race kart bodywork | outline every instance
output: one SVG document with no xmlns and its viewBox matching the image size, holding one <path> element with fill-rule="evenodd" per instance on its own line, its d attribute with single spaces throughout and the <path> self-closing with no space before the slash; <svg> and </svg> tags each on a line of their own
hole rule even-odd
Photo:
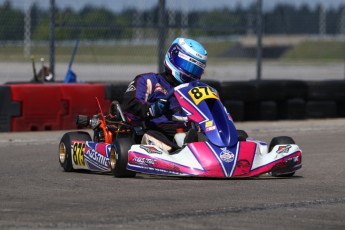
<svg viewBox="0 0 345 230">
<path fill-rule="evenodd" d="M 265 142 L 259 141 L 244 137 L 240 140 L 237 131 L 231 118 L 226 109 L 222 104 L 217 93 L 214 89 L 203 83 L 199 82 L 193 82 L 188 84 L 184 84 L 175 88 L 175 96 L 190 120 L 197 124 L 201 131 L 206 137 L 207 141 L 188 143 L 181 149 L 172 154 L 162 150 L 158 146 L 146 145 L 133 145 L 129 151 L 128 156 L 128 169 L 139 172 L 154 174 L 186 176 L 219 177 L 221 178 L 230 177 L 256 176 L 266 173 L 271 173 L 274 175 L 292 175 L 297 169 L 301 168 L 301 151 L 291 138 L 287 137 L 278 137 L 272 141 L 278 144 L 269 148 Z"/>
<path fill-rule="evenodd" d="M 178 150 L 168 151 L 159 145 L 150 143 L 142 143 L 132 136 L 141 136 L 143 130 L 137 127 L 131 127 L 123 116 L 121 109 L 117 106 L 121 119 L 121 127 L 111 128 L 102 115 L 99 120 L 103 123 L 102 134 L 103 138 L 98 138 L 99 134 L 94 136 L 93 141 L 85 133 L 78 135 L 74 133 L 66 134 L 60 143 L 60 163 L 65 170 L 84 169 L 95 171 L 111 171 L 115 177 L 134 177 L 136 172 L 160 175 L 177 176 L 209 177 L 218 178 L 251 177 L 267 173 L 273 176 L 292 176 L 302 165 L 302 152 L 291 137 L 281 136 L 273 138 L 269 145 L 265 142 L 252 139 L 242 130 L 237 130 L 228 112 L 221 102 L 217 91 L 204 83 L 196 81 L 178 86 L 168 96 L 175 96 L 187 117 L 186 121 L 191 122 L 194 132 L 189 132 L 185 135 L 198 134 L 193 138 L 185 138 L 185 142 Z"/>
<path fill-rule="evenodd" d="M 207 142 L 198 142 L 189 144 L 176 154 L 171 155 L 166 153 L 155 146 L 139 145 L 133 145 L 129 152 L 128 169 L 139 172 L 152 174 L 188 176 L 216 177 L 220 178 L 231 177 L 245 177 L 257 176 L 266 173 L 270 173 L 277 175 L 291 174 L 301 167 L 301 152 L 297 145 L 279 145 L 274 147 L 271 152 L 263 151 L 262 153 L 260 150 L 268 149 L 265 143 L 254 141 L 240 141 L 235 146 L 229 147 L 219 147 Z"/>
</svg>

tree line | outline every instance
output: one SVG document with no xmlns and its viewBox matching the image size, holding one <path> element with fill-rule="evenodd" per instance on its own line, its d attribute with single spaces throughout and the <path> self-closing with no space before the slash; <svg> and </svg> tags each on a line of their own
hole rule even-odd
<svg viewBox="0 0 345 230">
<path fill-rule="evenodd" d="M 132 28 L 140 28 L 146 31 L 145 37 L 156 33 L 156 28 L 158 24 L 158 6 L 139 12 L 135 9 L 127 9 L 120 12 L 114 12 L 103 7 L 86 6 L 77 12 L 70 8 L 60 9 L 56 9 L 55 17 L 56 25 L 55 33 L 58 40 L 75 39 L 99 40 L 131 38 L 135 32 Z M 186 27 L 191 35 L 210 36 L 216 36 L 239 35 L 249 33 L 255 33 L 256 17 L 256 7 L 254 3 L 251 7 L 244 8 L 240 5 L 234 8 L 228 8 L 208 10 L 191 11 L 187 13 L 188 20 L 185 20 L 186 15 L 179 11 L 173 11 L 173 21 L 171 13 L 167 8 L 167 16 L 165 22 L 166 26 L 177 31 Z M 321 6 L 311 8 L 307 5 L 303 5 L 299 7 L 287 4 L 278 4 L 271 10 L 263 13 L 263 30 L 265 34 L 318 34 Z M 0 7 L 0 41 L 17 40 L 22 40 L 24 36 L 24 22 L 25 12 L 13 7 L 10 1 L 6 1 Z M 45 40 L 49 39 L 50 14 L 48 10 L 41 9 L 35 2 L 31 8 L 30 14 L 31 22 L 31 35 L 33 40 Z M 328 9 L 325 13 L 326 34 L 337 34 L 341 29 L 341 21 L 345 22 L 345 15 L 343 15 L 344 20 L 341 20 L 342 16 L 343 6 L 336 9 Z"/>
</svg>

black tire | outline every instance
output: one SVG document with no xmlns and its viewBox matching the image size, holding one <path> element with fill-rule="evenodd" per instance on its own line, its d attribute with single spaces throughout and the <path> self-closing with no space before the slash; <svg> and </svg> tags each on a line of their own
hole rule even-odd
<svg viewBox="0 0 345 230">
<path fill-rule="evenodd" d="M 337 115 L 337 105 L 336 101 L 308 101 L 306 104 L 305 110 L 306 112 L 306 118 L 335 118 Z"/>
<path fill-rule="evenodd" d="M 307 99 L 308 91 L 308 86 L 306 82 L 307 81 L 299 80 L 284 80 L 282 81 L 284 92 L 285 90 L 285 96 L 286 100 L 291 99 L 295 99 L 297 98 L 305 100 Z"/>
<path fill-rule="evenodd" d="M 275 145 L 288 144 L 295 144 L 295 142 L 292 137 L 286 136 L 280 136 L 276 137 L 272 138 L 272 139 L 269 146 L 269 151 L 273 151 L 272 150 Z"/>
<path fill-rule="evenodd" d="M 296 119 L 303 119 L 305 118 L 306 104 L 305 100 L 300 98 L 296 98 L 292 99 L 289 99 L 285 101 L 279 102 L 278 103 L 278 119 L 289 119 L 287 120 Z"/>
<path fill-rule="evenodd" d="M 223 104 L 226 108 L 228 112 L 231 116 L 234 122 L 235 121 L 244 121 L 244 118 L 245 104 L 243 101 L 231 100 L 225 100 Z"/>
<path fill-rule="evenodd" d="M 84 132 L 78 131 L 80 132 L 69 132 L 64 134 L 59 144 L 59 162 L 61 166 L 64 170 L 66 172 L 70 172 L 74 170 L 73 168 L 72 161 L 71 143 L 73 140 L 92 141 L 91 137 L 88 132 Z"/>
<path fill-rule="evenodd" d="M 237 130 L 238 138 L 239 141 L 246 141 L 247 137 L 248 139 L 248 134 L 243 130 Z"/>
<path fill-rule="evenodd" d="M 220 92 L 221 88 L 221 83 L 217 80 L 204 79 L 203 81 L 202 79 L 202 82 L 210 86 L 215 89 L 219 92 Z"/>
<path fill-rule="evenodd" d="M 277 136 L 279 137 L 274 137 L 271 141 L 269 147 L 269 152 L 271 152 L 274 146 L 284 144 L 295 144 L 295 142 L 292 137 L 286 136 Z M 290 173 L 282 174 L 278 174 L 272 173 L 272 176 L 279 177 L 292 177 L 295 173 L 296 172 L 292 172 Z"/>
<path fill-rule="evenodd" d="M 274 101 L 257 101 L 259 102 L 251 103 L 246 103 L 245 106 L 245 120 L 276 120 L 277 118 L 277 103 Z"/>
<path fill-rule="evenodd" d="M 345 95 L 345 81 L 343 80 L 328 80 L 324 81 L 307 81 L 308 89 L 308 100 L 313 101 L 318 101 L 322 100 L 329 101 L 344 101 Z"/>
<path fill-rule="evenodd" d="M 251 80 L 253 81 L 248 81 L 255 86 L 257 99 L 259 101 L 275 101 L 284 100 L 285 98 L 285 92 L 282 80 L 259 80 L 261 81 L 255 80 Z"/>
<path fill-rule="evenodd" d="M 221 83 L 221 88 L 220 93 L 219 91 L 222 100 L 233 100 L 247 102 L 252 102 L 257 100 L 256 86 L 254 84 L 247 81 L 241 81 L 227 82 L 227 81 Z"/>
<path fill-rule="evenodd" d="M 128 161 L 128 152 L 131 147 L 135 143 L 132 137 L 128 136 L 129 137 L 118 137 L 115 141 L 114 139 L 114 144 L 111 149 L 110 160 L 111 171 L 114 177 L 128 178 L 135 177 L 136 173 L 132 171 L 130 171 L 126 169 Z"/>
</svg>

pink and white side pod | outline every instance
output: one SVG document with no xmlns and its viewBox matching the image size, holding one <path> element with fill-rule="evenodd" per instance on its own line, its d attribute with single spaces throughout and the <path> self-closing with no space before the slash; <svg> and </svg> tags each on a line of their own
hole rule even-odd
<svg viewBox="0 0 345 230">
<path fill-rule="evenodd" d="M 229 148 L 227 147 L 221 148 L 216 146 L 209 142 L 197 142 L 186 145 L 182 150 L 175 154 L 170 155 L 156 146 L 150 145 L 133 145 L 128 154 L 128 162 L 127 169 L 139 172 L 161 175 L 180 176 L 192 176 L 220 178 L 239 177 L 251 177 L 266 173 L 271 173 L 275 175 L 290 173 L 295 171 L 301 167 L 301 151 L 298 146 L 293 144 L 279 145 L 275 146 L 270 153 L 267 150 L 267 144 L 261 141 L 249 140 L 247 141 L 240 141 L 234 146 Z"/>
</svg>

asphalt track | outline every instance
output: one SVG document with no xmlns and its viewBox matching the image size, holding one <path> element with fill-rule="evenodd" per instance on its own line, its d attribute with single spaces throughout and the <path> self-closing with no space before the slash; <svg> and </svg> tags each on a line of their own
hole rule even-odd
<svg viewBox="0 0 345 230">
<path fill-rule="evenodd" d="M 141 175 L 131 179 L 114 178 L 110 175 L 84 172 L 65 173 L 59 165 L 57 152 L 59 140 L 64 131 L 36 132 L 0 133 L 0 229 L 210 229 L 345 229 L 345 182 L 344 177 L 345 153 L 344 149 L 345 133 L 345 119 L 326 120 L 286 121 L 276 122 L 245 122 L 236 124 L 238 129 L 244 129 L 253 137 L 269 142 L 273 136 L 286 135 L 292 136 L 303 151 L 303 168 L 291 178 L 274 178 L 266 176 L 252 179 L 187 179 Z"/>
</svg>

